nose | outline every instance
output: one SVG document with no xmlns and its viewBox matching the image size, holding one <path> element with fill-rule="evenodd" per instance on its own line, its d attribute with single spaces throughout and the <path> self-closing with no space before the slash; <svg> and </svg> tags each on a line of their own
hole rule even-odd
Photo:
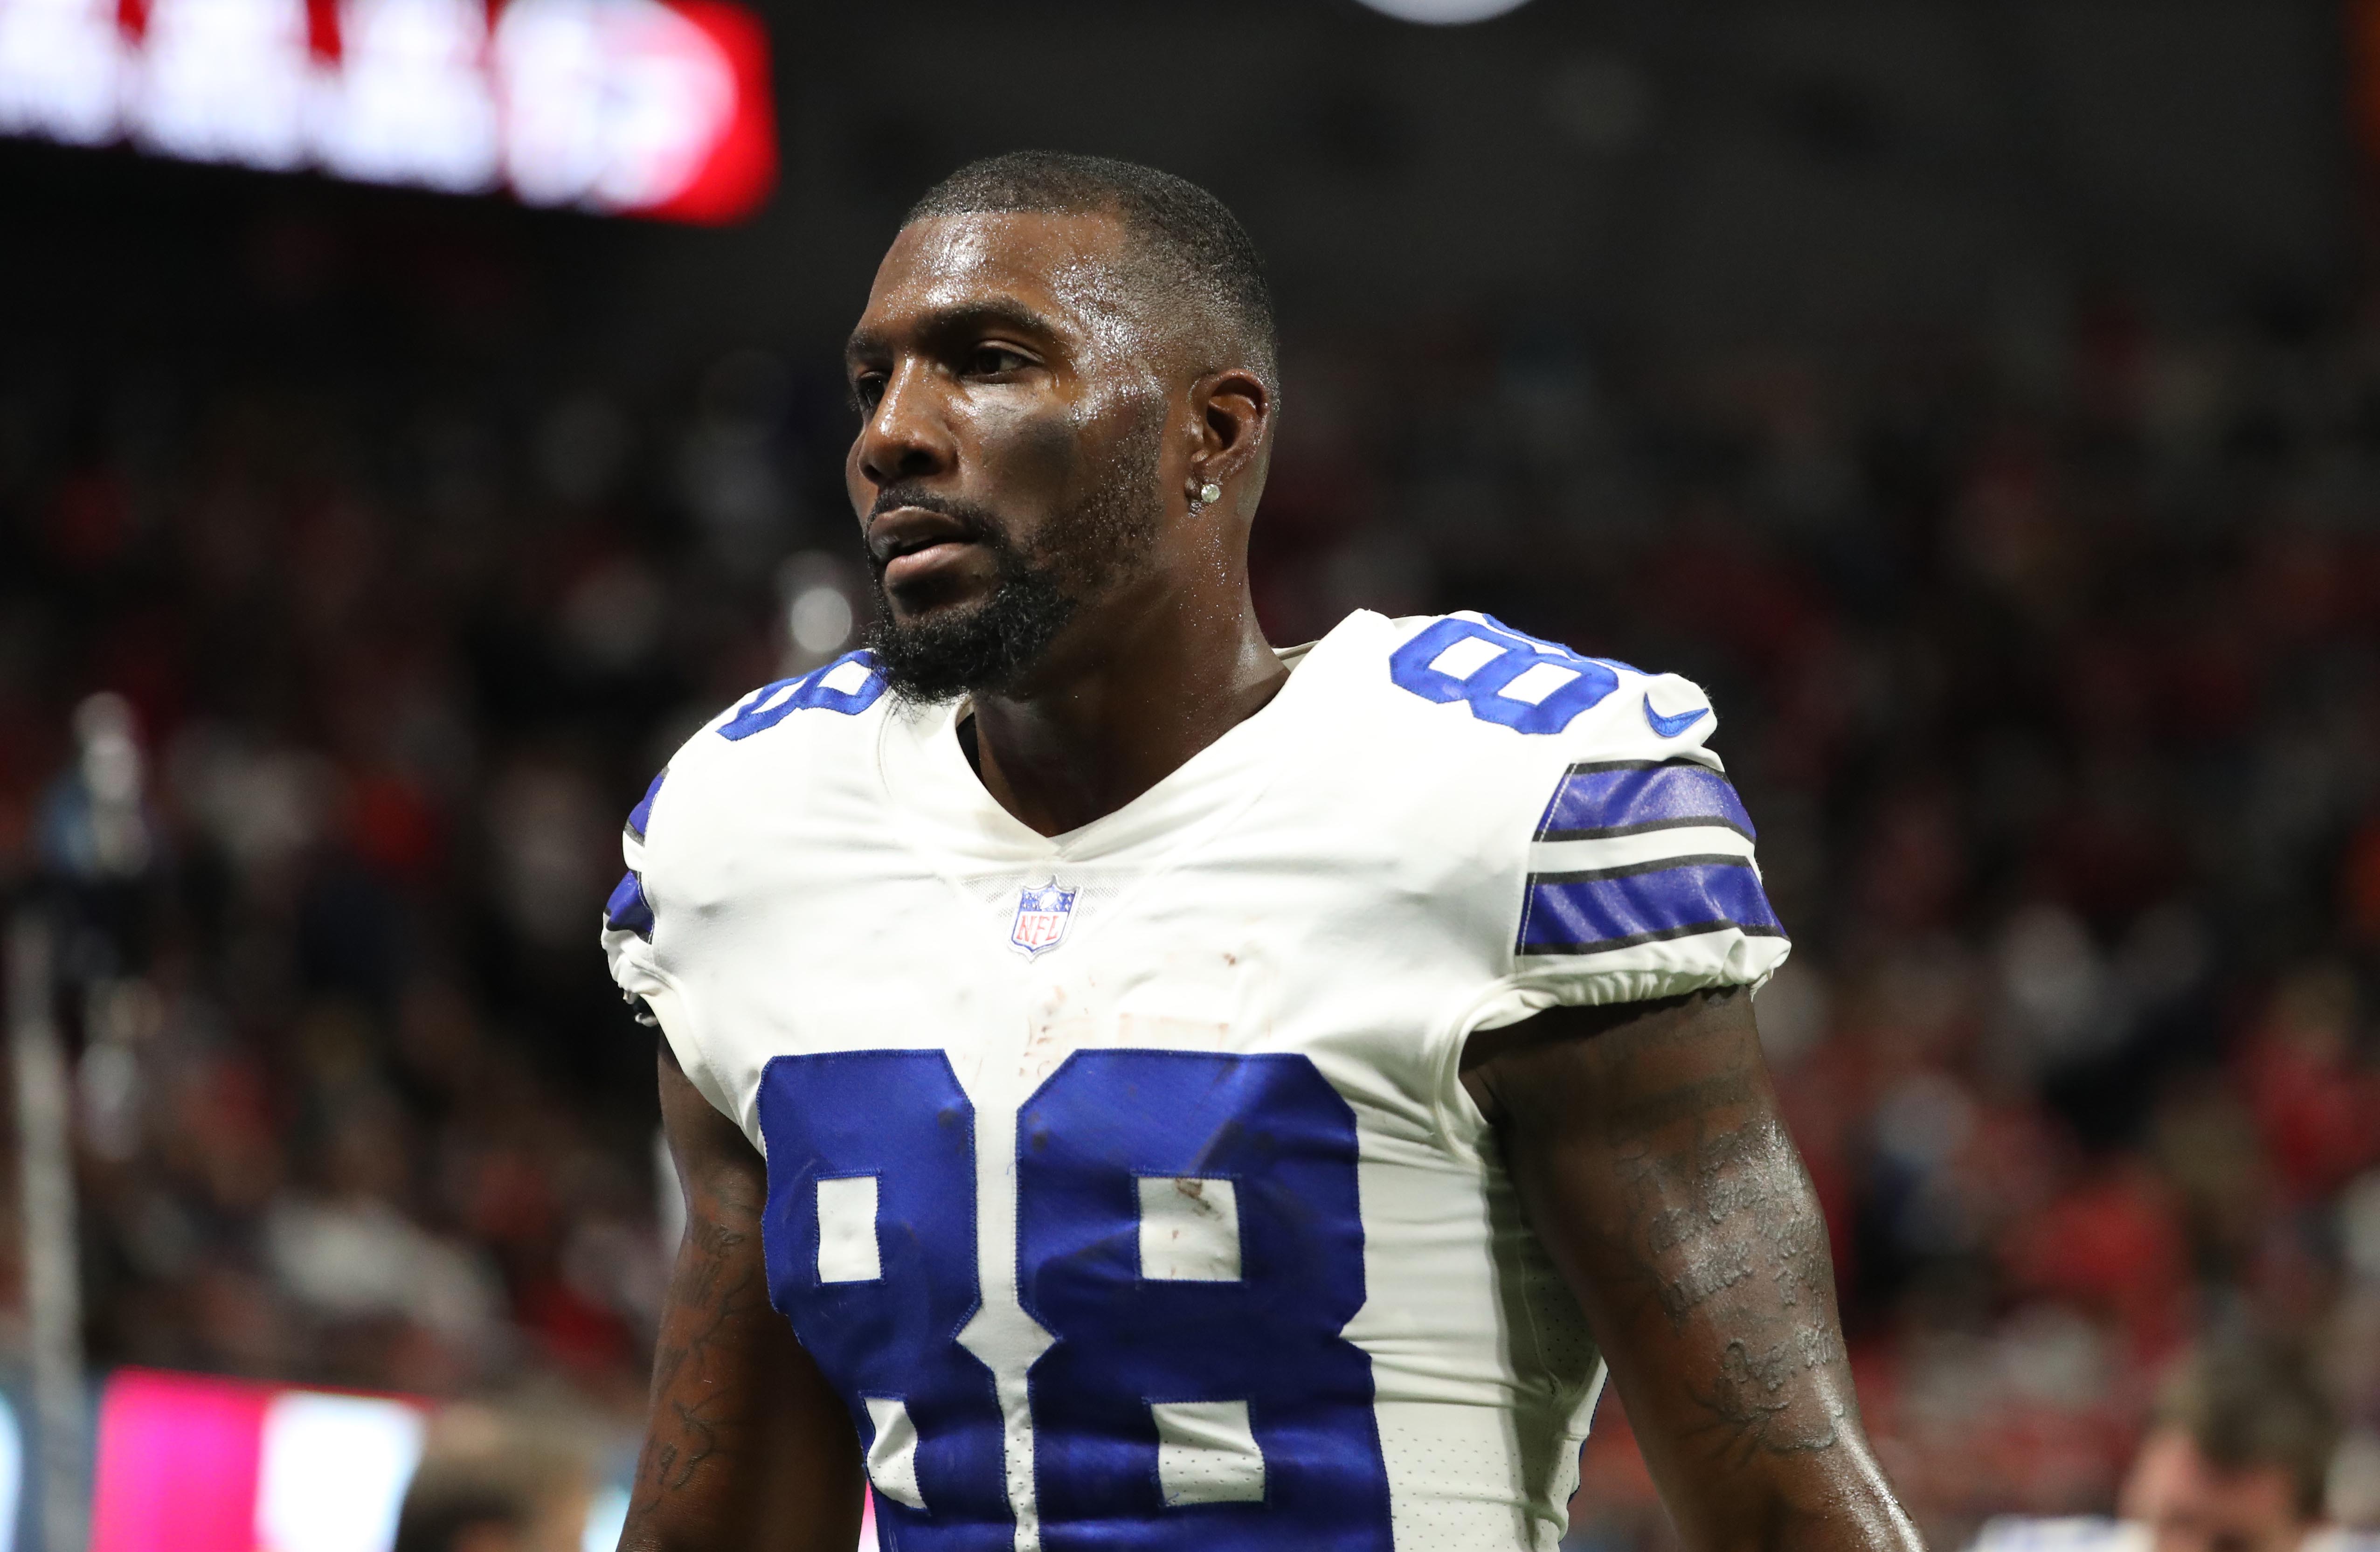
<svg viewBox="0 0 2380 1552">
<path fill-rule="evenodd" d="M 902 480 L 927 478 L 948 472 L 955 465 L 955 448 L 934 378 L 924 363 L 911 360 L 896 366 L 885 384 L 884 391 L 859 432 L 854 450 L 856 467 L 867 483 L 879 488 Z"/>
</svg>

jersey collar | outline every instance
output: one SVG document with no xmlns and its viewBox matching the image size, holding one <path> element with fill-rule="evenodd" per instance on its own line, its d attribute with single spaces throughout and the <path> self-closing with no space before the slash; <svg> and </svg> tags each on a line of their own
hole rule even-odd
<svg viewBox="0 0 2380 1552">
<path fill-rule="evenodd" d="M 1108 861 L 1150 863 L 1255 800 L 1315 720 L 1310 706 L 1348 628 L 1365 616 L 1359 612 L 1317 643 L 1279 651 L 1293 672 L 1269 702 L 1116 811 L 1058 836 L 1043 837 L 1010 814 L 990 795 L 960 746 L 955 729 L 968 709 L 965 701 L 927 707 L 890 706 L 878 748 L 881 789 L 901 835 L 966 870 Z"/>
</svg>

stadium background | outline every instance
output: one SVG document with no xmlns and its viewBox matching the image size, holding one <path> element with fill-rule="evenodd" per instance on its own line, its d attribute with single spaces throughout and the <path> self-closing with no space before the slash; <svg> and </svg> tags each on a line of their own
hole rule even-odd
<svg viewBox="0 0 2380 1552">
<path fill-rule="evenodd" d="M 126 697 L 150 759 L 159 862 L 85 957 L 70 1017 L 91 1360 L 451 1396 L 537 1394 L 632 1428 L 662 1281 L 649 1037 L 617 1004 L 593 940 L 621 818 L 682 734 L 747 688 L 839 651 L 860 584 L 839 473 L 849 432 L 836 350 L 905 201 L 967 155 L 1039 143 L 1144 158 L 1215 188 L 1269 255 L 1288 346 L 1281 445 L 1257 535 L 1259 600 L 1275 640 L 1309 639 L 1350 609 L 1483 608 L 1524 629 L 1707 685 L 1797 955 L 1759 1007 L 1792 1121 L 1828 1207 L 1864 1402 L 1896 1480 L 1938 1546 L 1996 1511 L 2106 1510 L 2160 1360 L 2208 1324 L 2254 1318 L 2307 1335 L 2353 1418 L 2380 1427 L 2380 348 L 2359 50 L 2372 17 L 2325 0 L 1542 0 L 1474 28 L 1417 29 L 1335 0 L 1232 0 L 1202 7 L 882 2 L 769 9 L 783 173 L 770 204 L 740 226 L 684 228 L 0 141 L 0 874 L 20 884 L 70 850 L 74 709 L 96 690 Z M 1661 1546 L 1668 1533 L 1612 1404 L 1588 1453 L 1577 1546 Z M 2380 1523 L 2380 1435 L 2342 1457 L 2334 1507 Z M 14 1194 L 0 1211 L 0 1289 L 16 1290 Z"/>
</svg>

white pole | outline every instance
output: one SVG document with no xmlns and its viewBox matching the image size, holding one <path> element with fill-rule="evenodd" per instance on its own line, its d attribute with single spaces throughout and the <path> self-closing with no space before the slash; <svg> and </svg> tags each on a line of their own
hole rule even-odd
<svg viewBox="0 0 2380 1552">
<path fill-rule="evenodd" d="M 24 1276 L 32 1401 L 31 1436 L 42 1552 L 85 1552 L 89 1532 L 88 1418 L 68 1077 L 53 1007 L 54 947 L 51 925 L 42 911 L 21 908 L 9 926 L 6 960 L 10 1018 L 9 1040 L 18 1131 Z"/>
</svg>

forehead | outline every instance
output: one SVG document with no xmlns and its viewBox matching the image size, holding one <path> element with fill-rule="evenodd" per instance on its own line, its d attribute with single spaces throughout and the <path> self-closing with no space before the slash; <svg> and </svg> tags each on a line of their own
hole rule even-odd
<svg viewBox="0 0 2380 1552">
<path fill-rule="evenodd" d="M 927 217 L 901 230 L 880 263 L 858 331 L 864 333 L 894 333 L 940 314 L 1005 302 L 1021 305 L 1062 329 L 1099 333 L 1130 318 L 1128 289 L 1123 274 L 1126 240 L 1121 222 L 1109 214 L 1002 212 Z"/>
</svg>

